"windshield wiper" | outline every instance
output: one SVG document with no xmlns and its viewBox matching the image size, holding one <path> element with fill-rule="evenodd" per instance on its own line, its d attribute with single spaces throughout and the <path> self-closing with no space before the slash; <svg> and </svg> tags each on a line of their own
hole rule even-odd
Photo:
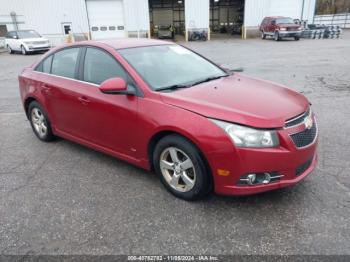
<svg viewBox="0 0 350 262">
<path fill-rule="evenodd" d="M 225 74 L 227 75 L 217 76 L 209 77 L 199 81 L 197 81 L 187 85 L 181 84 L 177 84 L 165 87 L 158 88 L 156 91 L 170 90 L 174 90 L 184 88 L 189 88 L 196 85 L 206 82 L 207 82 L 229 76 L 229 74 Z"/>
<path fill-rule="evenodd" d="M 197 81 L 191 84 L 189 87 L 197 85 L 202 83 L 209 82 L 213 80 L 220 79 L 220 78 L 229 76 L 229 74 L 225 74 L 227 75 L 217 76 L 209 77 L 202 80 Z"/>
<path fill-rule="evenodd" d="M 176 84 L 174 85 L 169 86 L 165 87 L 162 87 L 155 90 L 157 91 L 170 90 L 174 90 L 184 88 L 188 88 L 191 86 L 187 85 L 180 84 Z"/>
</svg>

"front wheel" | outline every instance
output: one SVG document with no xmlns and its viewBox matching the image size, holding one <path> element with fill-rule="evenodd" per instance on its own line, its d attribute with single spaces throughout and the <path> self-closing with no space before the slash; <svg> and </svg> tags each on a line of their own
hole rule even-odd
<svg viewBox="0 0 350 262">
<path fill-rule="evenodd" d="M 27 55 L 27 52 L 24 46 L 21 46 L 21 52 L 23 55 Z"/>
<path fill-rule="evenodd" d="M 261 39 L 266 39 L 266 35 L 263 30 L 261 34 Z"/>
<path fill-rule="evenodd" d="M 300 37 L 298 36 L 296 36 L 294 37 L 295 41 L 299 41 L 300 39 Z"/>
<path fill-rule="evenodd" d="M 274 36 L 274 40 L 277 41 L 281 40 L 280 39 L 279 33 L 277 32 L 275 32 Z"/>
<path fill-rule="evenodd" d="M 13 51 L 9 45 L 7 45 L 7 51 L 9 54 L 13 54 Z"/>
<path fill-rule="evenodd" d="M 209 192 L 211 188 L 211 178 L 204 161 L 198 149 L 188 140 L 178 135 L 169 135 L 160 140 L 156 146 L 153 156 L 153 164 L 157 174 L 166 188 L 174 195 L 185 200 L 194 200 L 203 196 Z"/>
</svg>

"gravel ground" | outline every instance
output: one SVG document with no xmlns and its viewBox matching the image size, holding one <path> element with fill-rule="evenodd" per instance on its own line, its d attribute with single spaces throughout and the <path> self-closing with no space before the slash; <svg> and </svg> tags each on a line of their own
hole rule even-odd
<svg viewBox="0 0 350 262">
<path fill-rule="evenodd" d="M 346 32 L 341 40 L 308 40 L 275 42 L 270 40 L 217 40 L 184 44 L 217 62 L 232 67 L 245 67 L 245 73 L 284 84 L 305 94 L 310 100 L 317 115 L 320 132 L 319 164 L 316 170 L 301 183 L 294 187 L 253 196 L 236 198 L 212 195 L 201 201 L 188 203 L 175 198 L 164 190 L 155 175 L 108 156 L 64 140 L 46 144 L 36 139 L 25 116 L 20 103 L 17 80 L 17 76 L 21 69 L 38 59 L 40 55 L 29 56 L 0 54 L 0 254 L 204 254 L 350 254 L 350 160 L 350 137 L 350 32 Z"/>
</svg>

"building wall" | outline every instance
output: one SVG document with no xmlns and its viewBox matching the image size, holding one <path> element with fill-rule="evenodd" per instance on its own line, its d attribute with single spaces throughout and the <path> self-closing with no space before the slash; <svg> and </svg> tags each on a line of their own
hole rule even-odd
<svg viewBox="0 0 350 262">
<path fill-rule="evenodd" d="M 143 37 L 150 35 L 150 24 L 149 9 L 149 5 L 148 0 L 124 0 L 124 12 L 125 22 L 126 28 L 128 32 L 128 36 L 137 36 Z"/>
<path fill-rule="evenodd" d="M 62 42 L 63 34 L 62 23 L 67 22 L 72 22 L 72 32 L 79 34 L 87 34 L 89 30 L 85 4 L 85 0 L 5 0 L 5 3 L 0 3 L 0 22 L 10 22 L 11 20 L 10 14 L 13 10 L 18 15 L 19 25 L 19 29 L 34 29 L 44 36 L 49 38 L 53 43 Z M 12 30 L 14 29 L 12 24 L 7 24 L 8 30 Z"/>
<path fill-rule="evenodd" d="M 314 15 L 316 0 L 245 0 L 245 10 L 244 25 L 248 27 L 259 26 L 263 18 L 267 16 L 273 16 L 277 15 L 282 16 L 286 16 L 294 18 L 301 18 L 302 12 L 302 4 L 304 3 L 303 19 L 308 19 L 306 20 L 312 21 Z"/>
</svg>

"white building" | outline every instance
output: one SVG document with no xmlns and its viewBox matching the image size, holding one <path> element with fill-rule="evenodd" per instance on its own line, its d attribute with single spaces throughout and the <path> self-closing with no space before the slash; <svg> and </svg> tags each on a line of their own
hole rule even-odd
<svg viewBox="0 0 350 262">
<path fill-rule="evenodd" d="M 221 34 L 242 33 L 244 37 L 256 31 L 263 17 L 277 15 L 313 21 L 314 15 L 316 0 L 0 0 L 0 38 L 8 31 L 19 29 L 33 29 L 50 39 L 55 44 L 65 41 L 67 34 L 71 31 L 76 39 L 90 38 L 95 39 L 123 37 L 149 37 L 155 35 L 159 26 L 165 26 L 172 25 L 175 35 L 181 35 L 186 39 L 190 38 L 193 31 L 201 32 L 205 31 L 209 39 Z"/>
</svg>

